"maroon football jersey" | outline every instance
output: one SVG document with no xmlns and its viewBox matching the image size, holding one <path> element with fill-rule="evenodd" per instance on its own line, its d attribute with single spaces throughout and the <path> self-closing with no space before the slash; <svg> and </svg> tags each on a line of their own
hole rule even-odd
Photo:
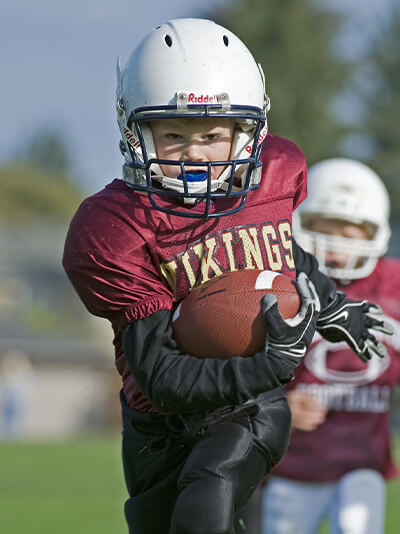
<svg viewBox="0 0 400 534">
<path fill-rule="evenodd" d="M 225 272 L 243 269 L 270 269 L 295 278 L 295 268 L 292 252 L 291 212 L 306 197 L 306 165 L 304 155 L 292 142 L 276 136 L 268 135 L 262 150 L 263 173 L 259 189 L 250 192 L 244 208 L 236 214 L 210 219 L 190 219 L 167 214 L 153 208 L 147 195 L 133 190 L 122 180 L 114 180 L 98 193 L 84 200 L 71 222 L 64 250 L 63 265 L 74 287 L 89 311 L 93 314 L 110 320 L 115 334 L 116 365 L 122 377 L 125 395 L 130 406 L 140 411 L 153 411 L 153 407 L 140 391 L 129 370 L 122 346 L 122 333 L 128 322 L 145 317 L 161 309 L 173 309 L 177 302 L 186 296 L 191 288 Z M 220 199 L 215 202 L 216 210 L 235 204 L 238 200 Z M 176 200 L 164 200 L 163 205 L 171 207 Z M 202 209 L 195 205 L 186 209 L 194 211 Z"/>
<path fill-rule="evenodd" d="M 360 468 L 369 468 L 379 471 L 387 479 L 397 474 L 390 450 L 390 426 L 389 413 L 391 392 L 400 380 L 400 260 L 384 258 L 379 261 L 375 270 L 369 277 L 354 282 L 344 291 L 352 299 L 366 299 L 382 307 L 385 319 L 393 325 L 395 332 L 393 337 L 377 333 L 376 337 L 386 344 L 389 355 L 382 359 L 375 356 L 366 364 L 361 362 L 353 352 L 342 343 L 332 344 L 320 338 L 314 343 L 300 366 L 295 371 L 296 378 L 287 388 L 295 388 L 314 395 L 329 409 L 326 421 L 314 431 L 308 432 L 293 429 L 288 451 L 279 465 L 274 469 L 273 474 L 299 480 L 320 482 L 336 480 L 349 471 Z"/>
</svg>

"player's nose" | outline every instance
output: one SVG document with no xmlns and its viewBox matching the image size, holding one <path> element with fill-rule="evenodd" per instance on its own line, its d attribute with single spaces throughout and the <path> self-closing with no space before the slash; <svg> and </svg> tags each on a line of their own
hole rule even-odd
<svg viewBox="0 0 400 534">
<path fill-rule="evenodd" d="M 184 148 L 183 155 L 183 159 L 187 161 L 205 161 L 205 157 L 204 152 L 200 143 L 195 141 L 187 144 Z"/>
</svg>

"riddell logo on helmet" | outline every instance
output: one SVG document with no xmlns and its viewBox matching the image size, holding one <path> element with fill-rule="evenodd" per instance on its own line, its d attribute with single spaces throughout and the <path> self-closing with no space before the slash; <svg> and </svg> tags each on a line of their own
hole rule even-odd
<svg viewBox="0 0 400 534">
<path fill-rule="evenodd" d="M 136 148 L 140 148 L 140 142 L 135 138 L 133 133 L 126 127 L 124 129 L 124 133 L 126 138 L 131 146 L 136 149 Z"/>
<path fill-rule="evenodd" d="M 188 103 L 196 103 L 194 104 L 201 103 L 205 103 L 203 104 L 212 103 L 218 103 L 219 99 L 218 95 L 198 95 L 198 96 L 193 93 L 189 93 L 188 98 Z"/>
<path fill-rule="evenodd" d="M 264 127 L 261 131 L 259 136 L 257 145 L 258 147 L 265 138 L 267 136 L 268 130 L 267 126 L 264 126 Z M 248 153 L 251 153 L 252 151 L 252 145 L 247 145 L 245 149 Z"/>
</svg>

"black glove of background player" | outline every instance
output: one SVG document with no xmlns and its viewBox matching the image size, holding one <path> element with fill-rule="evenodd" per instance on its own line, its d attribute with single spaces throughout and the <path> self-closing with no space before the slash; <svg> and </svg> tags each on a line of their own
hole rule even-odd
<svg viewBox="0 0 400 534">
<path fill-rule="evenodd" d="M 262 301 L 262 311 L 267 324 L 267 339 L 266 350 L 268 354 L 272 353 L 281 356 L 288 356 L 300 359 L 304 356 L 312 340 L 316 328 L 316 324 L 320 309 L 320 302 L 315 290 L 314 286 L 305 273 L 300 273 L 297 279 L 297 288 L 301 298 L 302 303 L 299 312 L 292 318 L 284 320 L 279 311 L 276 296 L 272 294 L 267 294 Z"/>
<path fill-rule="evenodd" d="M 317 321 L 317 330 L 327 340 L 333 342 L 346 341 L 363 363 L 370 360 L 373 354 L 377 354 L 381 358 L 387 355 L 387 350 L 384 344 L 378 341 L 371 331 L 372 330 L 386 334 L 393 335 L 393 328 L 389 323 L 375 319 L 367 314 L 379 315 L 383 311 L 377 306 L 370 303 L 366 300 L 356 301 L 348 299 L 343 292 L 337 290 L 334 300 L 326 308 L 322 310 Z"/>
</svg>

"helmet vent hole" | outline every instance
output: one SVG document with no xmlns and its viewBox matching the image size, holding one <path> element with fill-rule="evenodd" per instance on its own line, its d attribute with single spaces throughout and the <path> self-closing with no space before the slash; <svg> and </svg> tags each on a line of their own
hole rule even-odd
<svg viewBox="0 0 400 534">
<path fill-rule="evenodd" d="M 229 45 L 229 40 L 228 36 L 224 35 L 223 37 L 223 41 L 226 47 Z"/>
<path fill-rule="evenodd" d="M 164 39 L 167 46 L 170 47 L 172 46 L 172 40 L 171 36 L 167 34 L 168 35 L 165 35 Z"/>
</svg>

